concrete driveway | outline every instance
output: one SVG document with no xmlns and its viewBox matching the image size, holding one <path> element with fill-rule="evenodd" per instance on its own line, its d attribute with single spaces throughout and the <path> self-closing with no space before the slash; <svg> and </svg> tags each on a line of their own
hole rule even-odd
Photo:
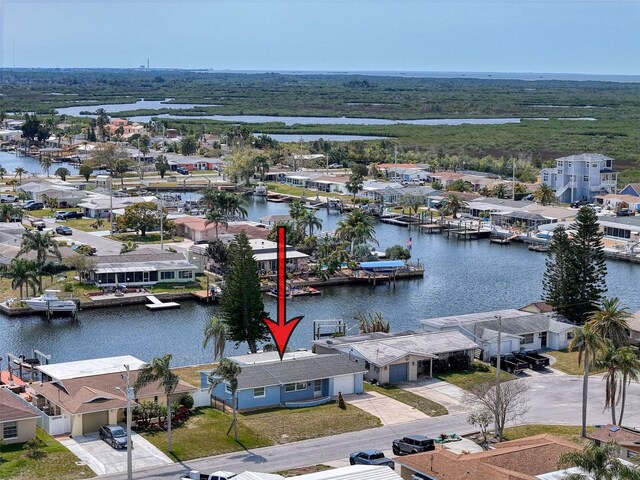
<svg viewBox="0 0 640 480">
<path fill-rule="evenodd" d="M 467 393 L 462 389 L 456 386 L 437 379 L 420 379 L 410 382 L 406 382 L 396 385 L 403 389 L 444 406 L 448 410 L 450 414 L 455 413 L 467 412 L 469 409 L 464 403 L 464 398 Z"/>
<path fill-rule="evenodd" d="M 345 401 L 350 404 L 380 419 L 383 425 L 397 425 L 425 419 L 430 417 L 420 411 L 408 405 L 382 394 L 375 392 L 368 392 L 361 394 L 353 394 L 345 396 Z"/>
<path fill-rule="evenodd" d="M 126 472 L 127 468 L 127 456 L 126 449 L 117 450 L 98 438 L 98 433 L 72 437 L 58 440 L 80 459 L 84 462 L 98 475 Z M 171 459 L 141 436 L 132 432 L 133 449 L 132 454 L 134 469 L 159 467 L 174 463 Z"/>
</svg>

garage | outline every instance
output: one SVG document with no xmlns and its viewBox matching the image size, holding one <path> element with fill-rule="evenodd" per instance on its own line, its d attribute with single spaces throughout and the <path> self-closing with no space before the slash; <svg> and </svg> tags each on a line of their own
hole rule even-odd
<svg viewBox="0 0 640 480">
<path fill-rule="evenodd" d="M 407 363 L 395 364 L 389 366 L 389 383 L 393 384 L 396 383 L 404 382 L 408 380 L 408 361 Z"/>
<path fill-rule="evenodd" d="M 344 395 L 354 393 L 355 387 L 354 375 L 351 374 L 347 375 L 338 376 L 334 377 L 333 387 L 333 391 L 334 395 L 338 395 L 338 391 Z"/>
<path fill-rule="evenodd" d="M 83 414 L 82 418 L 83 424 L 83 436 L 89 433 L 93 433 L 98 431 L 100 426 L 105 425 L 109 423 L 109 411 L 103 411 L 91 413 Z"/>
</svg>

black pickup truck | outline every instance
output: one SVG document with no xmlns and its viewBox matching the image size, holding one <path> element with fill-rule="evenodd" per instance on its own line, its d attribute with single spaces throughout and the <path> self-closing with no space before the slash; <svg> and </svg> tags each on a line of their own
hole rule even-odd
<svg viewBox="0 0 640 480">
<path fill-rule="evenodd" d="M 529 365 L 525 362 L 520 360 L 513 355 L 501 355 L 500 364 L 500 369 L 512 373 L 516 374 L 527 369 Z M 490 359 L 490 364 L 495 367 L 497 366 L 497 356 L 493 355 Z"/>
<path fill-rule="evenodd" d="M 534 351 L 528 350 L 513 352 L 513 355 L 520 360 L 526 362 L 529 368 L 535 370 L 543 369 L 549 366 L 550 362 L 549 358 Z"/>
<path fill-rule="evenodd" d="M 404 455 L 418 453 L 433 450 L 435 449 L 435 443 L 433 439 L 423 435 L 411 435 L 393 441 L 392 446 L 393 453 L 396 455 Z"/>
</svg>

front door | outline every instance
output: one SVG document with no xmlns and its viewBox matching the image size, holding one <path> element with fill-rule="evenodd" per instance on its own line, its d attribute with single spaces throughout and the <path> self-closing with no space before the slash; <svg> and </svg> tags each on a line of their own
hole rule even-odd
<svg viewBox="0 0 640 480">
<path fill-rule="evenodd" d="M 315 380 L 314 383 L 314 394 L 313 392 L 314 397 L 320 397 L 322 394 L 322 380 Z"/>
<path fill-rule="evenodd" d="M 542 332 L 541 334 L 540 332 L 541 348 L 546 348 L 547 346 L 547 332 Z"/>
</svg>

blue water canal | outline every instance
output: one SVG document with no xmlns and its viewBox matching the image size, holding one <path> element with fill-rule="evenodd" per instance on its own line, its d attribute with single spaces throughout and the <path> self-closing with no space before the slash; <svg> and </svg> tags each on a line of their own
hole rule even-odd
<svg viewBox="0 0 640 480">
<path fill-rule="evenodd" d="M 318 319 L 344 319 L 352 323 L 355 313 L 380 311 L 391 322 L 392 330 L 417 328 L 417 320 L 431 317 L 507 308 L 516 308 L 541 298 L 545 254 L 528 251 L 524 245 L 516 244 L 502 246 L 483 241 L 463 242 L 441 236 L 411 232 L 413 243 L 412 258 L 424 262 L 427 271 L 424 279 L 399 281 L 395 290 L 386 285 L 374 287 L 364 286 L 319 287 L 323 292 L 321 296 L 294 299 L 287 304 L 288 317 L 304 315 L 304 319 L 295 331 L 290 344 L 292 348 L 308 347 L 312 338 L 312 321 Z M 181 309 L 149 313 L 143 306 L 82 311 L 77 322 L 61 319 L 46 323 L 39 317 L 8 318 L 0 315 L 0 352 L 26 353 L 35 348 L 52 355 L 55 361 L 63 361 L 124 354 L 130 354 L 145 359 L 168 352 L 173 354 L 175 363 L 184 365 L 211 361 L 211 352 L 202 349 L 202 332 L 207 319 L 218 312 L 218 307 L 185 301 Z M 609 262 L 607 281 L 610 295 L 619 296 L 632 311 L 640 309 L 640 298 L 636 293 L 640 270 L 640 266 L 621 262 Z M 409 234 L 407 229 L 380 223 L 375 229 L 380 251 L 394 244 L 405 244 Z M 270 203 L 255 198 L 249 210 L 249 219 L 256 220 L 267 214 L 287 213 L 287 205 Z M 324 221 L 323 230 L 332 230 L 341 217 L 321 210 L 317 214 Z M 275 299 L 265 296 L 266 310 L 275 316 Z M 241 344 L 237 351 L 230 344 L 227 353 L 246 353 L 246 346 Z"/>
</svg>

